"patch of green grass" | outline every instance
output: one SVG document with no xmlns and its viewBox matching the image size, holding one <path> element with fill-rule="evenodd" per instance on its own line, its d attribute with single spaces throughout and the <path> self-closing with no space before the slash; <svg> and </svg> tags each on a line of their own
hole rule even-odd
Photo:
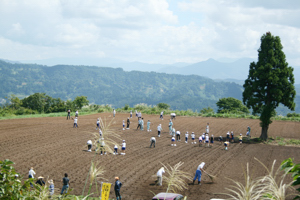
<svg viewBox="0 0 300 200">
<path fill-rule="evenodd" d="M 288 140 L 285 142 L 290 145 L 300 145 L 300 140 L 292 139 Z"/>
</svg>

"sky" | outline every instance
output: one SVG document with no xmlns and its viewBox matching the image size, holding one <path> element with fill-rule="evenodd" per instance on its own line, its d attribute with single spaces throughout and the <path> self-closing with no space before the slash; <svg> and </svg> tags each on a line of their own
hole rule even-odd
<svg viewBox="0 0 300 200">
<path fill-rule="evenodd" d="M 27 61 L 64 58 L 90 60 L 113 59 L 130 62 L 169 64 L 180 62 L 193 63 L 202 61 L 212 58 L 218 60 L 236 60 L 244 57 L 257 59 L 261 36 L 269 31 L 274 35 L 280 36 L 286 58 L 290 66 L 300 66 L 300 0 L 294 0 L 168 0 L 35 0 L 0 0 L 0 58 L 17 61 Z"/>
</svg>

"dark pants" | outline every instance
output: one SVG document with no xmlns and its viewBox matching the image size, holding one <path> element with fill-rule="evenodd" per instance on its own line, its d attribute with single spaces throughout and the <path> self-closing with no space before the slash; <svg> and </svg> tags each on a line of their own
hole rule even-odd
<svg viewBox="0 0 300 200">
<path fill-rule="evenodd" d="M 141 124 L 138 124 L 137 129 L 140 128 L 141 130 Z"/>
<path fill-rule="evenodd" d="M 130 123 L 127 123 L 127 128 L 129 128 Z"/>
<path fill-rule="evenodd" d="M 157 143 L 153 140 L 151 140 L 150 148 L 151 148 L 153 144 L 154 146 L 155 149 L 155 143 Z"/>
<path fill-rule="evenodd" d="M 70 119 L 70 113 L 68 113 L 67 118 L 68 119 Z"/>
<path fill-rule="evenodd" d="M 89 151 L 92 147 L 92 145 L 88 145 L 88 149 Z"/>
<path fill-rule="evenodd" d="M 177 141 L 180 140 L 180 135 L 178 133 L 176 136 Z"/>
<path fill-rule="evenodd" d="M 116 198 L 117 200 L 121 200 L 121 198 L 120 191 L 115 191 Z"/>
<path fill-rule="evenodd" d="M 162 131 L 158 131 L 158 136 L 160 136 L 161 132 Z"/>
<path fill-rule="evenodd" d="M 28 178 L 32 178 L 31 174 L 30 176 L 29 174 Z M 30 183 L 30 186 L 33 187 L 33 185 L 34 184 Z"/>
<path fill-rule="evenodd" d="M 78 127 L 77 123 L 74 123 L 73 128 L 76 126 L 77 129 Z"/>
</svg>

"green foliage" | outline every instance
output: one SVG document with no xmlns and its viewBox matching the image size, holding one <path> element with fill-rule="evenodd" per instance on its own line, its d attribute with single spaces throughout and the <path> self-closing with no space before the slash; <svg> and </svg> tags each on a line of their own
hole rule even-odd
<svg viewBox="0 0 300 200">
<path fill-rule="evenodd" d="M 130 108 L 128 104 L 125 104 L 124 108 L 125 112 L 126 110 L 130 110 L 128 109 Z"/>
<path fill-rule="evenodd" d="M 260 114 L 262 133 L 260 137 L 265 140 L 269 137 L 267 133 L 269 125 L 272 121 L 271 118 L 274 114 L 275 109 L 281 104 L 292 110 L 296 109 L 294 101 L 296 94 L 294 86 L 294 81 L 293 68 L 288 66 L 284 54 L 280 39 L 278 36 L 273 36 L 268 32 L 261 37 L 261 45 L 258 51 L 258 63 L 252 62 L 250 65 L 249 74 L 243 86 L 245 89 L 243 93 L 243 101 L 248 108 L 252 108 L 254 113 Z"/>
<path fill-rule="evenodd" d="M 89 103 L 88 99 L 87 101 L 87 96 L 77 96 L 74 100 L 73 102 L 75 106 L 76 109 L 80 109 L 84 106 L 88 105 Z"/>
<path fill-rule="evenodd" d="M 240 100 L 230 97 L 226 98 L 222 98 L 216 103 L 218 107 L 218 113 L 235 113 L 240 114 L 244 113 L 248 114 L 249 112 L 248 108 L 245 105 L 244 106 Z"/>
<path fill-rule="evenodd" d="M 158 108 L 164 110 L 168 110 L 170 107 L 171 106 L 165 103 L 158 103 L 157 106 Z"/>
<path fill-rule="evenodd" d="M 295 164 L 291 158 L 289 158 L 285 160 L 281 163 L 281 169 L 291 174 L 294 181 L 293 184 L 293 186 L 295 186 L 299 187 L 298 189 L 297 187 L 297 191 L 300 192 L 300 169 L 300 164 Z M 300 195 L 299 195 L 294 198 L 296 199 L 300 199 Z"/>
<path fill-rule="evenodd" d="M 296 113 L 289 113 L 288 112 L 287 117 L 300 117 L 300 114 Z"/>
<path fill-rule="evenodd" d="M 204 108 L 200 110 L 200 113 L 205 114 L 210 113 L 214 113 L 214 110 L 210 107 L 206 107 L 208 108 Z"/>
</svg>

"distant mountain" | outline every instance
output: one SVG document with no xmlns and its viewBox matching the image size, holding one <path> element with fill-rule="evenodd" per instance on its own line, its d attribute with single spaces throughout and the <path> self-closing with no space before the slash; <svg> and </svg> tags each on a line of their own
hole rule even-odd
<svg viewBox="0 0 300 200">
<path fill-rule="evenodd" d="M 58 65 L 51 67 L 33 64 L 12 64 L 0 61 L 0 79 L 1 83 L 0 92 L 0 99 L 15 93 L 18 97 L 24 97 L 37 92 L 43 92 L 55 98 L 59 97 L 64 100 L 71 99 L 82 95 L 87 96 L 90 103 L 103 104 L 110 104 L 116 107 L 122 107 L 126 104 L 132 106 L 139 103 L 144 103 L 152 105 L 162 102 L 170 104 L 172 109 L 190 109 L 200 111 L 202 108 L 210 106 L 216 110 L 216 102 L 223 97 L 233 97 L 239 99 L 242 97 L 242 87 L 234 83 L 219 83 L 204 77 L 193 75 L 181 75 L 150 72 L 143 72 L 135 71 L 127 72 L 119 68 L 97 67 L 62 65 Z"/>
<path fill-rule="evenodd" d="M 13 61 L 5 59 L 0 59 L 1 60 L 8 63 L 14 64 L 19 63 L 20 64 L 22 62 L 17 61 Z"/>
</svg>

